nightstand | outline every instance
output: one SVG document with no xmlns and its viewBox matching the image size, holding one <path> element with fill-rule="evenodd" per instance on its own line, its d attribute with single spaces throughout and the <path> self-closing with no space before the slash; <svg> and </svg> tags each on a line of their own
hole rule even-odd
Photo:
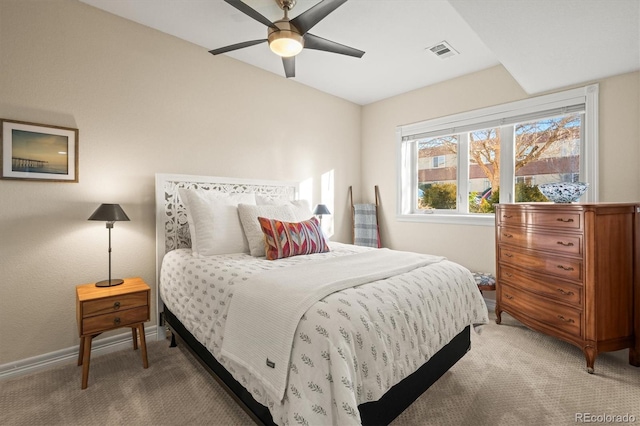
<svg viewBox="0 0 640 426">
<path fill-rule="evenodd" d="M 95 283 L 79 285 L 76 288 L 76 310 L 80 344 L 78 364 L 83 366 L 82 381 L 82 389 L 87 388 L 92 339 L 102 333 L 108 331 L 123 327 L 131 327 L 134 351 L 138 349 L 138 338 L 139 336 L 143 367 L 148 368 L 147 351 L 144 330 L 144 323 L 150 319 L 150 287 L 140 278 L 127 278 L 122 285 L 107 287 L 96 287 Z"/>
</svg>

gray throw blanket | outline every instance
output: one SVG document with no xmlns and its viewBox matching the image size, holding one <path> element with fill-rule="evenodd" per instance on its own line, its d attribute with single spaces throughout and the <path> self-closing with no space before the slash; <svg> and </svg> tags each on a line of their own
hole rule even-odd
<svg viewBox="0 0 640 426">
<path fill-rule="evenodd" d="M 376 214 L 376 204 L 354 204 L 354 244 L 360 246 L 364 246 L 377 248 L 380 247 L 379 242 L 378 226 Z"/>
</svg>

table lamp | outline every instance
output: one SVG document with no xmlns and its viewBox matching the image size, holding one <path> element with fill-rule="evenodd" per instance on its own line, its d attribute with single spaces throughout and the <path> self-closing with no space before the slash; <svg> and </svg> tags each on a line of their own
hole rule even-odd
<svg viewBox="0 0 640 426">
<path fill-rule="evenodd" d="M 330 212 L 325 204 L 317 204 L 313 212 L 313 214 L 319 217 L 320 225 L 322 222 L 322 215 L 328 215 L 331 213 Z"/>
<path fill-rule="evenodd" d="M 109 232 L 109 246 L 108 250 L 109 256 L 109 271 L 108 280 L 100 281 L 96 283 L 96 287 L 107 287 L 119 285 L 125 282 L 121 279 L 111 279 L 111 230 L 113 227 L 115 221 L 128 221 L 130 220 L 119 204 L 101 204 L 89 218 L 88 220 L 106 221 L 106 227 Z"/>
</svg>

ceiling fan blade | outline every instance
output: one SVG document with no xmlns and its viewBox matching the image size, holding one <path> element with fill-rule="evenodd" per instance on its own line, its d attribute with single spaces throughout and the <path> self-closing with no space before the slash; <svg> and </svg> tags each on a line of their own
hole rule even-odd
<svg viewBox="0 0 640 426">
<path fill-rule="evenodd" d="M 258 44 L 262 43 L 267 41 L 267 39 L 261 39 L 259 40 L 255 40 L 243 42 L 216 49 L 210 50 L 209 53 L 216 55 L 240 49 Z"/>
<path fill-rule="evenodd" d="M 285 74 L 287 78 L 295 77 L 295 56 L 291 56 L 293 57 L 284 57 L 282 58 L 285 71 Z"/>
<path fill-rule="evenodd" d="M 224 0 L 224 1 L 237 9 L 250 17 L 263 24 L 276 30 L 280 29 L 273 23 L 261 14 L 249 6 L 241 0 Z"/>
<path fill-rule="evenodd" d="M 324 0 L 307 10 L 290 21 L 300 32 L 303 35 L 307 33 L 310 29 L 323 19 L 337 8 L 346 2 L 348 0 Z"/>
<path fill-rule="evenodd" d="M 304 35 L 304 48 L 325 51 L 360 58 L 365 54 L 365 52 L 348 46 L 319 37 L 309 33 Z"/>
</svg>

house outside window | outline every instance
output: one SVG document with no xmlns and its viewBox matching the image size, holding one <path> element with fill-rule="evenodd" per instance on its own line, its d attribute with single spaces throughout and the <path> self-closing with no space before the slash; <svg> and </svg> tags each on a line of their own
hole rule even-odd
<svg viewBox="0 0 640 426">
<path fill-rule="evenodd" d="M 597 115 L 598 85 L 581 88 L 399 127 L 398 132 L 398 219 L 403 220 L 453 223 L 494 224 L 495 203 L 507 203 L 549 201 L 538 191 L 538 185 L 549 182 L 589 182 L 590 188 L 581 200 L 592 202 L 597 200 Z"/>
</svg>

